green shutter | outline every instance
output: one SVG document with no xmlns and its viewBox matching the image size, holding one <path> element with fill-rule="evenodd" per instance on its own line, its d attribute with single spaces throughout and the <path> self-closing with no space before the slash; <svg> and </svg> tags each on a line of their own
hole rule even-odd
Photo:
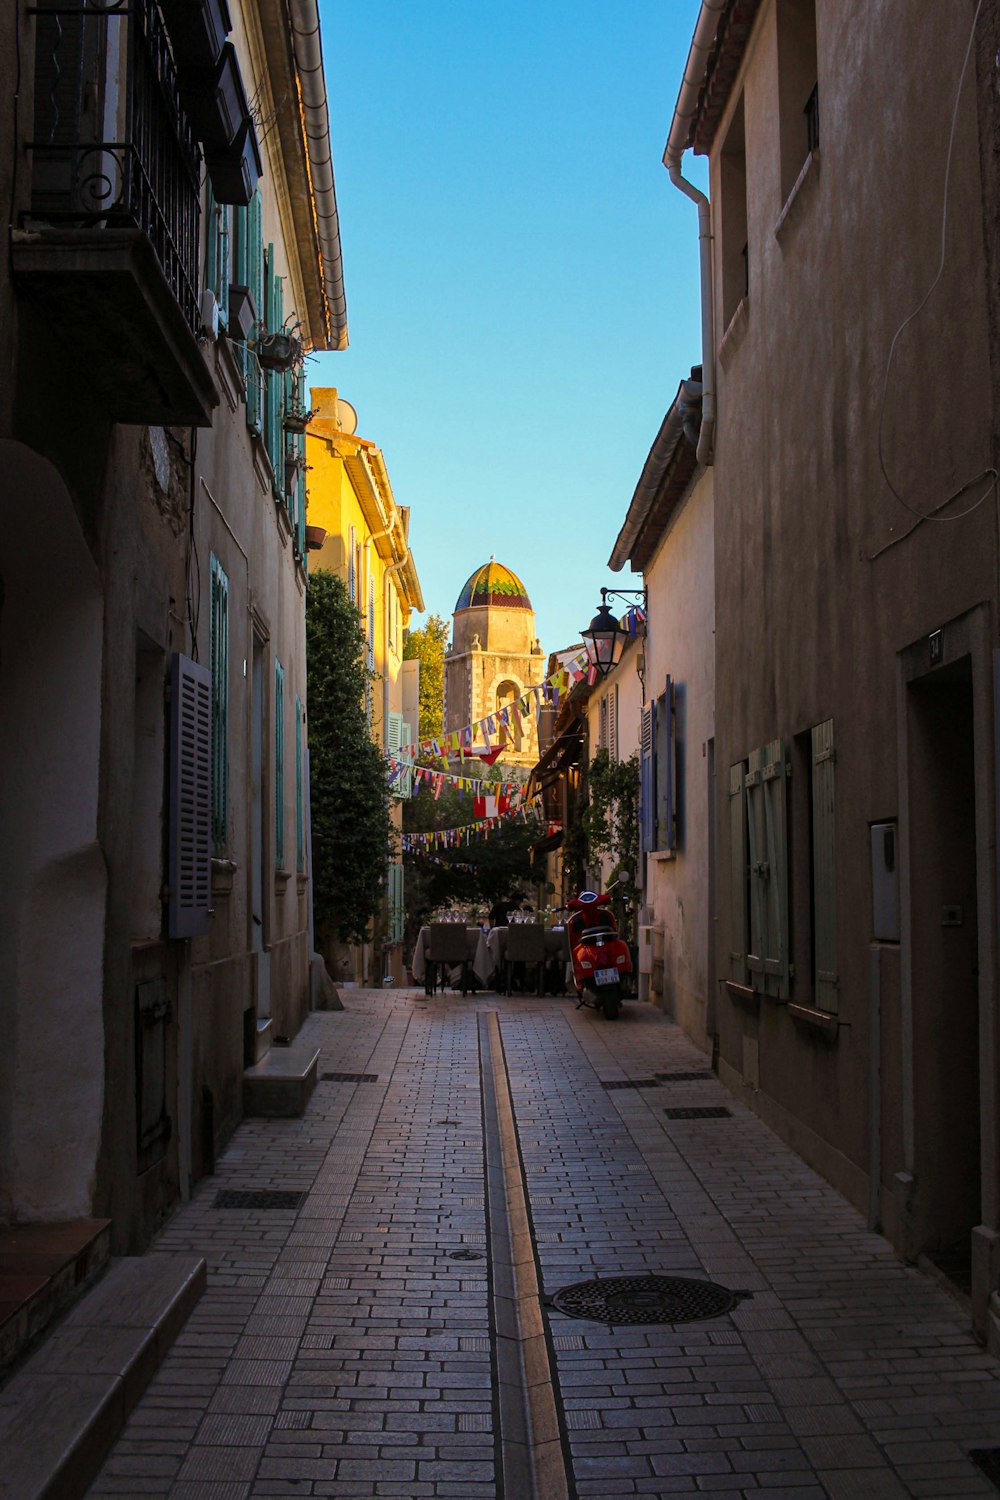
<svg viewBox="0 0 1000 1500">
<path fill-rule="evenodd" d="M 284 495 L 284 468 L 282 447 L 284 398 L 286 377 L 283 371 L 266 371 L 267 407 L 266 443 L 273 470 L 273 493 L 279 501 Z M 267 256 L 268 300 L 267 326 L 270 332 L 280 332 L 284 324 L 282 278 L 274 272 L 275 257 L 273 243 L 269 243 Z"/>
<path fill-rule="evenodd" d="M 838 1010 L 837 934 L 836 929 L 836 863 L 834 781 L 835 763 L 833 722 L 831 718 L 812 728 L 812 833 L 815 990 L 815 1001 L 818 1008 L 835 1014 Z"/>
<path fill-rule="evenodd" d="M 748 877 L 746 791 L 745 785 L 746 763 L 742 761 L 731 767 L 729 787 L 730 877 L 730 925 L 729 944 L 730 978 L 738 983 L 745 983 L 747 967 L 747 881 Z"/>
<path fill-rule="evenodd" d="M 275 666 L 275 857 L 276 866 L 281 869 L 284 865 L 284 673 L 281 664 L 276 659 Z"/>
<path fill-rule="evenodd" d="M 210 563 L 210 659 L 212 724 L 211 731 L 212 753 L 211 796 L 213 841 L 217 850 L 225 845 L 227 838 L 228 776 L 228 672 L 229 668 L 228 579 L 217 557 L 212 553 Z"/>
<path fill-rule="evenodd" d="M 264 279 L 260 189 L 255 192 L 247 209 L 247 282 L 253 298 L 257 319 L 251 338 L 257 339 L 265 328 Z M 262 386 L 263 373 L 255 353 L 246 349 L 247 425 L 256 436 L 262 436 L 263 391 Z"/>
<path fill-rule="evenodd" d="M 301 700 L 296 694 L 295 705 L 296 808 L 296 870 L 301 873 L 305 867 L 303 787 L 303 718 Z"/>
<path fill-rule="evenodd" d="M 219 249 L 217 207 L 210 182 L 206 185 L 205 232 L 205 286 L 216 293 L 218 277 L 218 253 Z"/>
</svg>

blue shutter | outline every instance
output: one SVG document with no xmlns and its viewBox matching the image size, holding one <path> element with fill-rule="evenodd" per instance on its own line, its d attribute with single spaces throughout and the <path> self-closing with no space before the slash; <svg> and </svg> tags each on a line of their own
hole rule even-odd
<svg viewBox="0 0 1000 1500">
<path fill-rule="evenodd" d="M 213 681 L 211 671 L 176 652 L 171 658 L 170 679 L 168 843 L 168 889 L 167 936 L 172 939 L 192 938 L 208 931 L 211 902 L 212 815 L 213 770 Z"/>
<path fill-rule="evenodd" d="M 283 868 L 284 864 L 284 672 L 280 662 L 275 661 L 275 860 L 277 868 Z"/>
<path fill-rule="evenodd" d="M 669 674 L 666 679 L 665 692 L 659 701 L 662 706 L 662 721 L 658 726 L 662 751 L 662 764 L 659 769 L 662 819 L 659 823 L 658 847 L 667 850 L 674 850 L 676 846 L 675 830 L 674 779 L 674 727 L 672 682 Z"/>
<path fill-rule="evenodd" d="M 210 646 L 211 696 L 211 815 L 213 840 L 218 849 L 226 844 L 228 829 L 228 676 L 229 670 L 228 579 L 217 557 L 212 553 L 210 563 Z"/>
<path fill-rule="evenodd" d="M 301 699 L 296 694 L 295 705 L 295 741 L 296 777 L 296 870 L 301 873 L 305 867 L 303 790 L 303 717 Z"/>
</svg>

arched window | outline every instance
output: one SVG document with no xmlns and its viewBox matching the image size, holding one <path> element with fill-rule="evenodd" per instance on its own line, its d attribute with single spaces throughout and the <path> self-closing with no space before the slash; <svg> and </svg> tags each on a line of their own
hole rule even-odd
<svg viewBox="0 0 1000 1500">
<path fill-rule="evenodd" d="M 515 682 L 507 680 L 498 685 L 496 699 L 496 710 L 498 714 L 505 708 L 517 701 L 521 695 L 520 690 Z M 523 735 L 515 717 L 511 714 L 509 728 L 499 727 L 499 734 L 502 743 L 512 744 L 514 751 L 518 754 L 522 748 Z"/>
</svg>

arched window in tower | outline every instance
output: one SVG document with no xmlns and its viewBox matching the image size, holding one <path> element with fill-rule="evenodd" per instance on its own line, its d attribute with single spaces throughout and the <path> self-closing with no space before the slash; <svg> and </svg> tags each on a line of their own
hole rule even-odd
<svg viewBox="0 0 1000 1500">
<path fill-rule="evenodd" d="M 500 684 L 497 690 L 496 710 L 498 714 L 520 698 L 520 690 L 513 681 L 505 681 Z M 522 750 L 523 735 L 515 717 L 511 714 L 509 728 L 499 727 L 500 742 L 511 745 L 516 754 Z"/>
</svg>

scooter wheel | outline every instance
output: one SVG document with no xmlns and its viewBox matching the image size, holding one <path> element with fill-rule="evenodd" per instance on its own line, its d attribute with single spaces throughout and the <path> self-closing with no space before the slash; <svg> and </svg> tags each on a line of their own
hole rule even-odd
<svg viewBox="0 0 1000 1500">
<path fill-rule="evenodd" d="M 605 1019 L 612 1020 L 618 1018 L 621 1002 L 621 993 L 619 985 L 601 994 L 601 1008 Z"/>
</svg>

